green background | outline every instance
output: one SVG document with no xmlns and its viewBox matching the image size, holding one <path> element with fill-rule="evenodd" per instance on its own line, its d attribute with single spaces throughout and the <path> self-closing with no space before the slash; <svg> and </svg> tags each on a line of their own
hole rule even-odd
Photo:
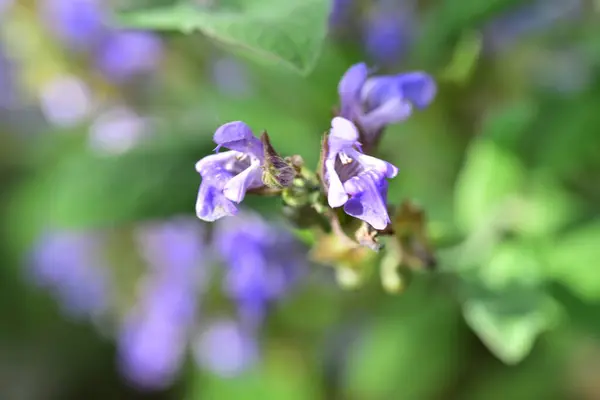
<svg viewBox="0 0 600 400">
<path fill-rule="evenodd" d="M 520 33 L 513 25 L 504 28 L 505 46 L 489 47 L 486 25 L 529 3 L 516 0 L 458 0 L 420 1 L 414 19 L 418 32 L 407 54 L 396 64 L 379 66 L 380 74 L 424 69 L 438 80 L 438 94 L 432 106 L 387 130 L 377 155 L 397 165 L 401 172 L 390 184 L 389 202 L 412 199 L 425 208 L 440 264 L 437 272 L 415 274 L 408 289 L 400 295 L 387 295 L 375 273 L 361 289 L 346 290 L 327 283 L 328 266 L 313 266 L 309 280 L 271 312 L 262 336 L 263 360 L 242 376 L 226 380 L 198 370 L 190 363 L 175 386 L 161 393 L 143 394 L 127 387 L 116 373 L 112 340 L 90 325 L 65 319 L 48 294 L 30 287 L 22 280 L 27 251 L 44 226 L 92 229 L 108 228 L 127 233 L 133 222 L 182 214 L 192 216 L 199 178 L 192 165 L 213 149 L 212 132 L 225 121 L 244 120 L 257 132 L 266 128 L 276 149 L 282 155 L 300 154 L 309 165 L 317 165 L 321 135 L 329 126 L 338 80 L 350 65 L 366 59 L 358 27 L 372 5 L 368 0 L 355 5 L 344 25 L 326 28 L 330 4 L 323 0 L 229 0 L 209 9 L 193 8 L 185 2 L 156 6 L 153 2 L 114 9 L 114 23 L 161 31 L 165 44 L 164 60 L 152 86 L 114 88 L 91 73 L 88 64 L 47 39 L 32 3 L 23 2 L 8 14 L 0 27 L 4 46 L 23 59 L 17 81 L 25 102 L 33 103 L 40 84 L 57 72 L 84 75 L 104 97 L 129 100 L 142 113 L 158 118 L 155 138 L 121 156 L 97 157 L 85 146 L 86 124 L 65 131 L 45 125 L 31 126 L 24 121 L 0 120 L 0 266 L 0 355 L 1 399 L 132 398 L 214 399 L 260 398 L 275 399 L 599 399 L 600 309 L 600 5 L 581 1 L 579 16 L 526 18 L 532 25 Z M 249 93 L 228 93 L 218 89 L 210 72 L 215 59 L 231 56 L 247 74 Z M 281 211 L 277 201 L 251 198 L 247 205 L 271 217 Z M 130 267 L 130 248 L 115 249 L 115 272 Z M 132 291 L 137 274 L 124 272 L 123 297 Z M 19 40 L 31 46 L 18 52 Z M 560 2 L 547 2 L 546 7 L 560 8 Z"/>
</svg>

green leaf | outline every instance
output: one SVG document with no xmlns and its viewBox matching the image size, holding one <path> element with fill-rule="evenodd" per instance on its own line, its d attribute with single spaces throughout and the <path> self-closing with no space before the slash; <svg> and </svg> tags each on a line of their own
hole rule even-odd
<svg viewBox="0 0 600 400">
<path fill-rule="evenodd" d="M 523 167 L 515 155 L 489 140 L 483 139 L 475 139 L 468 151 L 465 163 L 458 179 L 455 190 L 455 211 L 458 226 L 466 232 L 473 231 L 485 224 L 501 219 L 504 224 L 511 222 L 507 211 L 514 209 L 507 206 L 518 194 L 523 184 L 525 175 Z"/>
<path fill-rule="evenodd" d="M 527 361 L 509 368 L 491 363 L 485 363 L 486 367 L 479 369 L 482 373 L 477 376 L 459 398 L 462 400 L 504 400 L 512 398 L 521 400 L 534 399 L 557 399 L 563 397 L 556 393 L 563 393 L 564 387 L 564 371 L 565 357 L 572 353 L 572 346 L 562 346 L 561 332 L 556 331 L 547 335 L 540 349 L 530 356 Z"/>
<path fill-rule="evenodd" d="M 243 399 L 252 398 L 268 400 L 301 400 L 318 398 L 318 379 L 313 368 L 308 364 L 303 356 L 303 349 L 296 343 L 279 342 L 274 345 L 268 343 L 264 345 L 261 357 L 261 362 L 238 376 L 232 377 L 218 376 L 212 373 L 196 374 L 191 381 L 191 386 L 186 399 L 190 400 L 201 399 Z"/>
<path fill-rule="evenodd" d="M 590 334 L 596 338 L 600 338 L 600 319 L 597 318 L 600 313 L 600 301 L 584 301 L 563 285 L 557 283 L 550 287 L 552 296 L 561 306 L 568 316 L 568 321 L 569 325 Z"/>
<path fill-rule="evenodd" d="M 348 349 L 348 357 L 344 382 L 348 382 L 344 398 L 369 399 L 383 399 L 394 398 L 413 399 L 436 398 L 436 394 L 460 372 L 460 366 L 457 343 L 460 339 L 460 313 L 447 298 L 433 294 L 416 279 L 405 293 L 388 301 L 389 307 L 383 315 L 372 308 L 370 312 L 378 316 L 375 320 Z"/>
<path fill-rule="evenodd" d="M 577 199 L 564 189 L 551 175 L 541 171 L 536 171 L 531 176 L 530 183 L 527 187 L 524 196 L 523 208 L 519 215 L 519 223 L 518 230 L 520 234 L 530 237 L 543 238 L 553 235 L 559 232 L 568 222 L 573 220 L 578 215 L 578 203 Z"/>
<path fill-rule="evenodd" d="M 521 285 L 532 287 L 542 283 L 545 279 L 545 270 L 541 260 L 534 247 L 515 240 L 502 242 L 496 245 L 492 252 L 491 256 L 487 262 L 482 263 L 477 270 L 478 279 L 489 289 L 499 290 L 503 290 L 515 285 Z"/>
<path fill-rule="evenodd" d="M 65 158 L 27 182 L 13 197 L 8 217 L 15 221 L 11 225 L 19 228 L 13 231 L 14 240 L 28 242 L 39 230 L 48 226 L 73 228 L 88 227 L 101 227 L 148 218 L 169 216 L 178 213 L 194 215 L 194 205 L 200 179 L 194 168 L 195 162 L 210 151 L 206 137 L 199 136 L 195 138 L 169 138 L 151 143 L 120 156 L 98 156 L 90 152 L 76 153 Z"/>
<path fill-rule="evenodd" d="M 481 51 L 482 45 L 482 36 L 477 32 L 465 32 L 457 44 L 452 58 L 450 62 L 445 68 L 440 75 L 440 79 L 451 82 L 455 82 L 459 84 L 465 84 L 471 77 L 477 65 Z"/>
<path fill-rule="evenodd" d="M 187 4 L 182 4 L 167 8 L 135 11 L 122 14 L 119 19 L 124 25 L 141 29 L 176 30 L 187 32 L 197 30 L 216 41 L 260 60 L 284 65 L 304 75 L 309 73 L 315 65 L 327 32 L 327 19 L 330 7 L 329 0 L 292 0 L 286 1 L 264 0 L 240 0 L 233 2 L 231 0 L 214 8 L 204 8 Z"/>
<path fill-rule="evenodd" d="M 526 357 L 532 349 L 538 335 L 552 327 L 555 323 L 557 315 L 557 309 L 551 298 L 544 293 L 531 287 L 522 287 L 514 286 L 513 289 L 509 289 L 499 292 L 480 290 L 470 295 L 463 304 L 463 314 L 467 323 L 493 353 L 506 364 L 516 364 Z"/>
<path fill-rule="evenodd" d="M 550 274 L 553 278 L 562 283 L 583 299 L 590 300 L 600 300 L 600 272 L 599 268 L 600 252 L 600 220 L 596 220 L 584 226 L 558 237 L 554 245 L 549 247 L 547 257 L 551 269 Z"/>
<path fill-rule="evenodd" d="M 540 112 L 539 107 L 536 101 L 524 98 L 501 106 L 488 111 L 480 133 L 488 139 L 492 139 L 496 143 L 505 148 L 512 149 L 517 149 L 527 134 L 527 130 L 536 120 Z"/>
<path fill-rule="evenodd" d="M 432 64 L 440 60 L 452 39 L 456 39 L 463 29 L 479 28 L 489 18 L 496 14 L 520 3 L 525 3 L 525 0 L 491 0 L 483 2 L 478 0 L 447 0 L 433 3 L 435 5 L 423 21 L 422 36 L 418 50 L 418 56 L 421 61 Z"/>
</svg>

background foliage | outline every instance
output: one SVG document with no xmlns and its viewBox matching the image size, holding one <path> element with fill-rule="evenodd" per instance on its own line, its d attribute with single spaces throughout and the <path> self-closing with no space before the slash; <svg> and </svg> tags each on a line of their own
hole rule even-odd
<svg viewBox="0 0 600 400">
<path fill-rule="evenodd" d="M 597 2 L 580 0 L 400 1 L 251 0 L 198 1 L 116 2 L 110 6 L 112 25 L 159 31 L 163 45 L 159 68 L 143 80 L 116 83 L 96 72 L 94 64 L 50 35 L 37 3 L 26 1 L 0 7 L 0 36 L 5 59 L 0 60 L 0 205 L 3 239 L 0 243 L 1 276 L 0 395 L 3 399 L 123 398 L 226 399 L 257 397 L 280 399 L 496 399 L 599 399 L 600 307 L 600 14 Z M 266 128 L 280 154 L 300 154 L 310 166 L 318 162 L 320 137 L 329 124 L 339 78 L 350 65 L 363 59 L 377 67 L 380 74 L 424 69 L 438 80 L 438 96 L 432 107 L 387 130 L 378 155 L 400 167 L 400 175 L 391 182 L 389 199 L 395 203 L 411 198 L 425 209 L 440 265 L 434 273 L 415 273 L 408 288 L 398 296 L 384 293 L 376 273 L 361 289 L 345 290 L 334 284 L 331 268 L 313 266 L 305 283 L 271 312 L 262 336 L 261 361 L 237 377 L 224 378 L 189 364 L 174 386 L 149 394 L 126 384 L 116 368 L 114 342 L 99 326 L 66 317 L 47 293 L 31 285 L 25 274 L 33 242 L 47 227 L 126 230 L 137 222 L 192 214 L 199 178 L 192 165 L 213 149 L 212 132 L 225 121 L 244 120 L 257 131 Z M 53 119 L 44 94 L 48 83 L 64 74 L 84 78 L 100 104 L 125 104 L 143 119 L 144 139 L 134 146 L 120 143 L 118 126 L 112 142 L 89 147 L 94 119 L 88 115 L 70 124 Z M 125 276 L 119 289 L 125 299 L 134 289 L 140 268 L 133 268 L 130 247 L 121 242 L 110 268 Z M 268 217 L 281 212 L 277 201 L 251 197 L 247 205 Z M 82 105 L 77 95 L 66 93 L 49 101 L 71 111 Z M 391 17 L 393 29 L 379 41 L 367 39 Z M 383 3 L 393 11 L 377 15 Z"/>
</svg>

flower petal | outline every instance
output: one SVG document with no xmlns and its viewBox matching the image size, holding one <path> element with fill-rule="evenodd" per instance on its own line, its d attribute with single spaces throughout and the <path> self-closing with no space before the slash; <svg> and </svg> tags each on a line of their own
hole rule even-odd
<svg viewBox="0 0 600 400">
<path fill-rule="evenodd" d="M 385 229 L 390 221 L 386 203 L 387 191 L 388 184 L 383 177 L 372 171 L 364 173 L 345 182 L 344 187 L 351 196 L 344 206 L 344 211 L 348 214 L 369 223 L 374 229 L 381 230 Z"/>
<path fill-rule="evenodd" d="M 386 75 L 382 76 L 374 76 L 367 79 L 362 88 L 360 94 L 361 101 L 365 104 L 367 112 L 372 110 L 378 107 L 392 98 L 397 97 L 401 97 L 402 95 L 397 77 L 393 76 Z"/>
<path fill-rule="evenodd" d="M 360 117 L 359 122 L 364 131 L 374 133 L 385 127 L 387 125 L 400 122 L 406 120 L 412 113 L 412 105 L 408 102 L 404 100 L 399 96 L 390 98 L 382 104 L 368 113 Z"/>
<path fill-rule="evenodd" d="M 241 202 L 245 196 L 247 190 L 254 187 L 262 186 L 260 160 L 254 159 L 249 167 L 229 180 L 224 186 L 223 193 L 226 198 L 237 203 Z"/>
<path fill-rule="evenodd" d="M 379 159 L 375 157 L 364 154 L 354 150 L 349 155 L 357 160 L 366 170 L 373 169 L 385 176 L 387 178 L 394 178 L 398 172 L 398 168 L 392 164 L 386 161 Z"/>
<path fill-rule="evenodd" d="M 327 157 L 331 159 L 336 157 L 337 154 L 347 148 L 351 148 L 355 144 L 358 139 L 359 135 L 357 128 L 351 121 L 341 117 L 336 117 L 332 119 L 330 133 L 328 138 L 329 150 Z"/>
<path fill-rule="evenodd" d="M 348 196 L 338 175 L 335 169 L 335 161 L 331 159 L 325 161 L 325 168 L 326 176 L 328 183 L 328 189 L 327 193 L 329 206 L 333 208 L 339 207 L 345 204 L 348 199 Z"/>
<path fill-rule="evenodd" d="M 203 179 L 199 191 L 196 203 L 196 214 L 198 218 L 209 222 L 213 222 L 223 217 L 235 215 L 238 211 L 233 202 L 226 198 L 218 187 L 213 186 L 208 180 Z"/>
<path fill-rule="evenodd" d="M 200 186 L 196 203 L 196 213 L 198 218 L 207 221 L 212 222 L 225 216 L 236 215 L 237 209 L 233 203 L 223 195 L 223 187 L 234 177 L 233 173 L 227 170 L 227 165 L 235 161 L 239 153 L 234 151 L 229 151 L 207 156 L 196 163 L 196 169 L 202 177 L 202 181 Z"/>
<path fill-rule="evenodd" d="M 259 139 L 255 137 L 252 131 L 248 125 L 241 121 L 233 121 L 225 124 L 218 128 L 213 137 L 214 142 L 218 145 L 215 150 L 219 150 L 221 146 L 226 147 L 226 148 L 248 154 L 249 153 L 260 159 L 263 158 L 262 144 Z"/>
<path fill-rule="evenodd" d="M 361 89 L 368 75 L 368 69 L 365 63 L 359 63 L 350 67 L 342 77 L 338 85 L 338 92 L 340 99 L 341 107 L 340 114 L 347 118 L 352 118 L 353 110 L 360 108 L 360 101 L 359 97 Z"/>
<path fill-rule="evenodd" d="M 411 102 L 417 108 L 422 109 L 428 106 L 433 100 L 437 92 L 437 88 L 434 79 L 428 74 L 424 72 L 410 72 L 412 73 L 401 74 L 397 75 L 398 83 L 401 92 L 404 98 Z"/>
<path fill-rule="evenodd" d="M 198 173 L 203 177 L 208 174 L 215 172 L 214 166 L 217 165 L 223 166 L 229 162 L 234 162 L 237 156 L 242 155 L 235 151 L 229 151 L 220 153 L 214 154 L 206 156 L 200 160 L 195 164 L 195 168 Z"/>
</svg>

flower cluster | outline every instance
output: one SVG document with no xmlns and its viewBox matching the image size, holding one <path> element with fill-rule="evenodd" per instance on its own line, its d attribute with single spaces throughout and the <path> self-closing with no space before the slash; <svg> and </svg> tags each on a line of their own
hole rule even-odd
<svg viewBox="0 0 600 400">
<path fill-rule="evenodd" d="M 197 219 L 178 217 L 169 220 L 143 223 L 135 227 L 133 235 L 140 261 L 146 267 L 134 290 L 120 293 L 123 283 L 116 280 L 119 274 L 103 255 L 111 249 L 108 238 L 116 232 L 82 231 L 53 231 L 42 235 L 33 249 L 30 260 L 29 277 L 38 286 L 49 290 L 69 316 L 88 319 L 98 317 L 97 321 L 112 321 L 110 326 L 115 326 L 119 368 L 130 383 L 142 389 L 153 390 L 167 387 L 176 379 L 190 349 L 198 367 L 225 377 L 230 377 L 245 370 L 260 359 L 260 328 L 269 306 L 289 292 L 305 268 L 305 251 L 288 231 L 251 213 L 243 212 L 238 217 L 219 222 L 212 233 Z M 215 271 L 211 266 L 220 264 L 224 267 L 223 300 L 236 304 L 237 314 L 229 316 L 204 306 L 203 301 Z M 132 269 L 131 264 L 119 268 Z"/>
<path fill-rule="evenodd" d="M 433 78 L 424 72 L 415 72 L 390 76 L 369 76 L 369 70 L 363 62 L 349 68 L 339 83 L 340 109 L 323 141 L 321 152 L 321 167 L 318 173 L 317 191 L 322 191 L 323 197 L 311 196 L 314 210 L 331 218 L 333 214 L 327 210 L 342 207 L 346 214 L 363 221 L 376 231 L 384 231 L 391 222 L 387 202 L 388 180 L 397 176 L 398 170 L 394 165 L 368 154 L 375 147 L 386 125 L 403 121 L 411 115 L 414 109 L 422 109 L 429 105 L 435 96 L 436 88 Z M 196 205 L 197 216 L 206 221 L 214 221 L 223 217 L 237 214 L 236 204 L 240 203 L 248 192 L 280 194 L 286 199 L 301 192 L 300 188 L 315 188 L 315 179 L 305 166 L 292 162 L 300 157 L 280 158 L 272 147 L 265 132 L 261 141 L 244 122 L 237 121 L 228 123 L 218 128 L 214 135 L 217 153 L 203 158 L 195 166 L 202 179 Z M 230 150 L 225 152 L 218 152 L 222 146 Z M 280 185 L 272 185 L 273 179 Z"/>
</svg>

